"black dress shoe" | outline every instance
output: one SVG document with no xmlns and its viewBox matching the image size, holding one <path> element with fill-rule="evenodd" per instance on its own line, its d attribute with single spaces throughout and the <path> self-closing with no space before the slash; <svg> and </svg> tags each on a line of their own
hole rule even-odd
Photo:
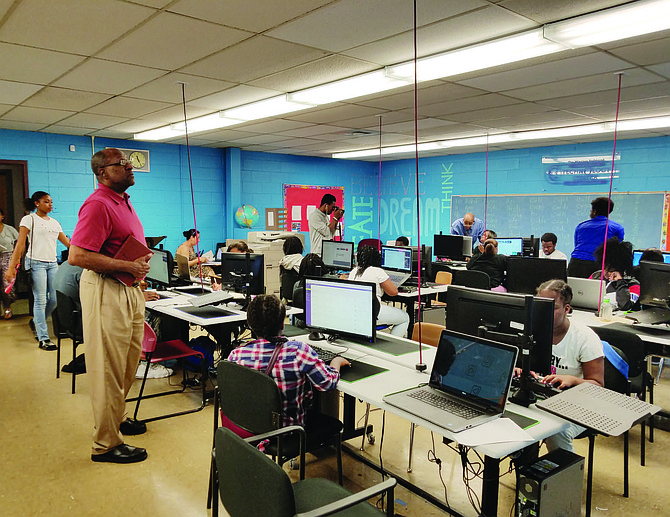
<svg viewBox="0 0 670 517">
<path fill-rule="evenodd" d="M 124 463 L 132 463 L 144 461 L 147 457 L 146 449 L 132 446 L 125 444 L 120 444 L 120 445 L 103 454 L 95 455 L 91 456 L 92 461 L 97 462 Z"/>
<path fill-rule="evenodd" d="M 146 424 L 143 422 L 129 418 L 120 424 L 120 432 L 124 435 L 137 435 L 144 434 L 147 429 Z"/>
</svg>

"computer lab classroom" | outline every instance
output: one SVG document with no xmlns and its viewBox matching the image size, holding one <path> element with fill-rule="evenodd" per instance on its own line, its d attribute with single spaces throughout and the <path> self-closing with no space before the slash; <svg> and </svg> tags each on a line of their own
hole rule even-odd
<svg viewBox="0 0 670 517">
<path fill-rule="evenodd" d="M 200 231 L 199 251 L 216 251 L 224 244 L 245 239 L 257 253 L 274 252 L 287 232 L 301 232 L 305 255 L 310 252 L 308 218 L 326 192 L 334 194 L 345 211 L 336 238 L 354 245 L 368 238 L 386 244 L 403 235 L 421 252 L 418 267 L 430 282 L 410 293 L 412 322 L 445 325 L 444 295 L 427 295 L 443 262 L 435 254 L 435 237 L 449 234 L 451 223 L 471 212 L 500 237 L 532 244 L 547 231 L 557 235 L 556 248 L 571 257 L 575 226 L 588 219 L 593 198 L 610 197 L 615 206 L 610 218 L 625 227 L 625 238 L 635 250 L 667 248 L 670 208 L 670 0 L 586 0 L 579 2 L 536 0 L 43 0 L 0 0 L 0 205 L 6 213 L 3 223 L 18 229 L 24 199 L 41 190 L 53 197 L 52 216 L 71 237 L 83 202 L 97 186 L 89 163 L 94 152 L 110 147 L 121 149 L 133 162 L 136 183 L 127 191 L 148 236 L 164 237 L 157 246 L 174 254 L 187 229 Z M 413 418 L 383 402 L 382 374 L 354 382 L 341 381 L 328 409 L 343 421 L 341 499 L 396 479 L 392 492 L 380 489 L 342 515 L 584 516 L 670 515 L 668 494 L 670 382 L 662 354 L 670 354 L 670 328 L 664 323 L 639 327 L 641 396 L 609 391 L 641 412 L 622 432 L 593 431 L 574 441 L 576 455 L 565 466 L 549 457 L 541 436 L 545 417 L 558 429 L 564 419 L 531 406 L 528 442 L 497 443 L 490 437 L 464 440 L 424 418 Z M 12 305 L 13 317 L 0 320 L 0 344 L 7 360 L 1 380 L 0 514 L 4 516 L 230 515 L 254 498 L 275 497 L 283 479 L 292 503 L 264 515 L 292 515 L 310 510 L 308 488 L 299 489 L 302 466 L 307 479 L 328 479 L 331 493 L 339 482 L 336 446 L 316 449 L 275 469 L 270 457 L 254 457 L 264 469 L 255 478 L 243 460 L 226 472 L 211 469 L 217 380 L 212 374 L 205 384 L 205 407 L 197 412 L 147 422 L 147 432 L 131 442 L 148 450 L 148 460 L 128 465 L 91 462 L 90 453 L 93 425 L 87 376 L 57 372 L 56 352 L 40 350 L 29 326 L 28 292 L 24 287 Z M 436 348 L 412 338 L 413 325 L 392 359 L 368 342 L 369 363 L 394 374 L 396 381 L 412 377 L 427 384 Z M 199 407 L 202 387 L 186 385 L 183 393 L 142 400 L 139 419 Z M 146 381 L 151 394 L 182 387 L 179 366 L 173 376 Z M 257 481 L 236 499 L 224 490 L 226 480 L 249 475 Z M 265 292 L 281 294 L 272 271 L 270 253 L 265 254 Z M 58 354 L 61 367 L 72 359 L 72 340 L 63 336 Z M 208 335 L 208 327 L 189 321 L 184 340 Z M 605 324 L 593 311 L 581 313 L 594 327 Z M 614 324 L 630 326 L 631 320 L 614 313 Z M 136 380 L 129 396 L 138 396 L 141 380 Z M 405 310 L 407 303 L 385 300 Z M 67 256 L 59 242 L 56 256 Z"/>
</svg>

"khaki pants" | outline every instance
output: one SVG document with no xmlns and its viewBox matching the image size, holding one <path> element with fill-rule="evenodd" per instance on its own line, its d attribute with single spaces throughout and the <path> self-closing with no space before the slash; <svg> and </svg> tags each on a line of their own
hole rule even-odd
<svg viewBox="0 0 670 517">
<path fill-rule="evenodd" d="M 119 430 L 120 423 L 125 420 L 125 399 L 134 380 L 141 353 L 141 348 L 144 331 L 144 316 L 145 304 L 143 295 L 138 287 L 127 287 L 111 277 L 102 275 L 86 269 L 81 275 L 80 292 L 82 311 L 84 342 L 86 346 L 86 362 L 95 427 L 92 454 L 102 454 L 123 443 L 123 437 Z"/>
</svg>

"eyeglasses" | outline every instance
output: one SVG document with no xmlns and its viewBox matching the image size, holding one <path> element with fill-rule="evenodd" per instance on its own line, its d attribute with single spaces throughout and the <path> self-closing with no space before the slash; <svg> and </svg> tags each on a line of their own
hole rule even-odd
<svg viewBox="0 0 670 517">
<path fill-rule="evenodd" d="M 105 165 L 100 167 L 101 168 L 109 167 L 111 166 L 115 166 L 119 165 L 125 167 L 126 165 L 131 163 L 130 160 L 124 159 L 122 159 L 118 162 L 114 163 Z"/>
</svg>

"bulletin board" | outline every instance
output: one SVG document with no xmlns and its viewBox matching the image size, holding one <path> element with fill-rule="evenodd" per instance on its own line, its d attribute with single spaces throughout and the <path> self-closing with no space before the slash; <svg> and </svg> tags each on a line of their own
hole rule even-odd
<svg viewBox="0 0 670 517">
<path fill-rule="evenodd" d="M 344 186 L 321 186 L 299 185 L 283 184 L 284 196 L 284 205 L 287 210 L 287 231 L 294 231 L 309 232 L 308 216 L 320 206 L 320 201 L 325 194 L 329 193 L 335 196 L 337 206 L 344 208 Z M 344 235 L 344 216 L 341 220 L 342 235 Z"/>
</svg>

